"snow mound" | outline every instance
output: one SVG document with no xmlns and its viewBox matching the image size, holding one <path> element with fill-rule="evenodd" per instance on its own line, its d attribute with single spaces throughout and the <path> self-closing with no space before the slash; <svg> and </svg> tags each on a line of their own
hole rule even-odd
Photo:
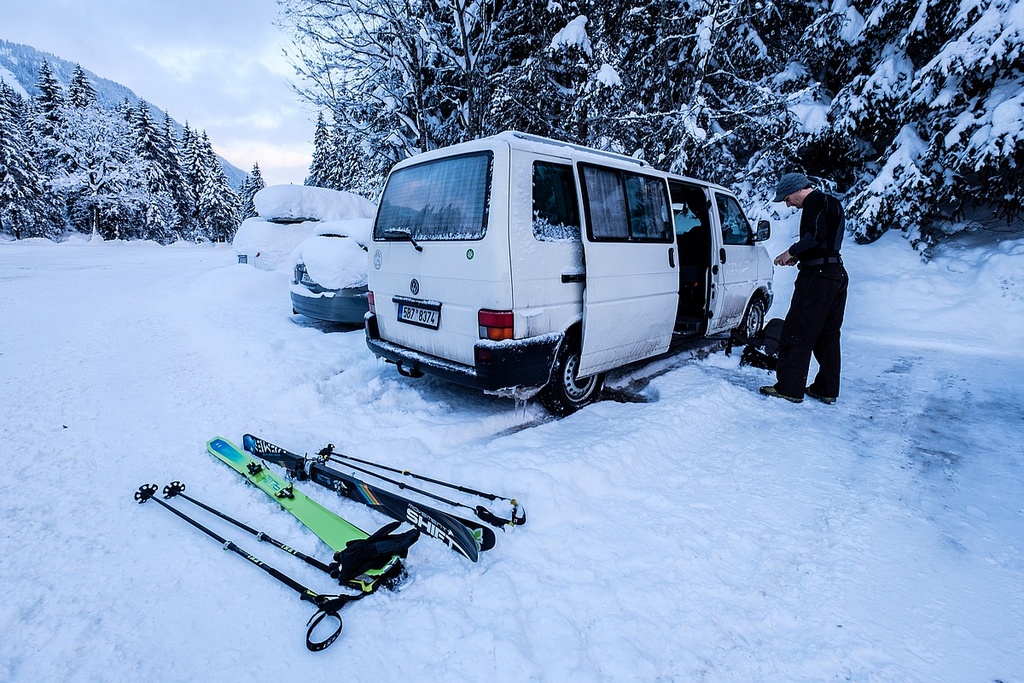
<svg viewBox="0 0 1024 683">
<path fill-rule="evenodd" d="M 245 257 L 244 262 L 268 270 L 276 270 L 287 262 L 287 257 L 300 242 L 313 234 L 313 227 L 318 223 L 306 222 L 290 224 L 273 223 L 259 217 L 244 220 L 236 232 L 232 245 L 237 254 Z"/>
<path fill-rule="evenodd" d="M 254 198 L 255 207 L 260 217 L 269 221 L 281 222 L 326 221 L 357 218 L 373 218 L 376 212 L 375 205 L 363 197 L 352 193 L 316 187 L 296 185 L 277 185 L 266 187 L 257 192 Z"/>
</svg>

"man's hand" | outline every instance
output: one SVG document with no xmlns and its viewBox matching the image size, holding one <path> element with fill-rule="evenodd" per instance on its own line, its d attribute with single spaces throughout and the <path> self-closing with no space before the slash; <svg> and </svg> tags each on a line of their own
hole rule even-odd
<svg viewBox="0 0 1024 683">
<path fill-rule="evenodd" d="M 774 259 L 774 264 L 778 266 L 792 266 L 796 265 L 796 259 L 792 257 L 787 249 L 786 251 L 779 255 Z"/>
</svg>

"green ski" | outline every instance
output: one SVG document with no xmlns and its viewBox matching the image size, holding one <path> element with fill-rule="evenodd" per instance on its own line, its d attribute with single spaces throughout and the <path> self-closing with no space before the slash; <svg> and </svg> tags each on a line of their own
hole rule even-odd
<svg viewBox="0 0 1024 683">
<path fill-rule="evenodd" d="M 310 498 L 287 481 L 277 476 L 265 465 L 223 438 L 217 437 L 208 441 L 207 448 L 210 453 L 224 462 L 272 498 L 335 551 L 344 551 L 349 541 L 368 539 L 368 534 Z M 401 575 L 403 568 L 400 558 L 396 556 L 380 569 L 371 569 L 348 581 L 349 586 L 365 592 L 372 592 L 382 583 L 387 583 Z"/>
</svg>

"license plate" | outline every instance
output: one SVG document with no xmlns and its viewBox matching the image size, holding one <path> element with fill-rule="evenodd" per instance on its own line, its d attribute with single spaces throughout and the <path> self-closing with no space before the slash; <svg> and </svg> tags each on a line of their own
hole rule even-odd
<svg viewBox="0 0 1024 683">
<path fill-rule="evenodd" d="M 440 311 L 440 307 L 427 307 L 402 303 L 398 307 L 398 319 L 403 322 L 428 328 L 437 330 L 439 327 Z"/>
</svg>

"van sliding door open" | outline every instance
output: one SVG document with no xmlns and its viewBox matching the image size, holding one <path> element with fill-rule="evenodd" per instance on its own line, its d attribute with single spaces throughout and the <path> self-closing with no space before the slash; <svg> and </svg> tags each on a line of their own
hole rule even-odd
<svg viewBox="0 0 1024 683">
<path fill-rule="evenodd" d="M 579 376 L 586 376 L 666 352 L 671 341 L 678 301 L 678 256 L 675 252 L 675 237 L 666 184 L 662 178 L 623 169 L 580 163 L 576 167 L 580 180 L 586 227 L 582 234 L 586 272 L 586 287 L 584 292 L 583 335 Z"/>
</svg>

